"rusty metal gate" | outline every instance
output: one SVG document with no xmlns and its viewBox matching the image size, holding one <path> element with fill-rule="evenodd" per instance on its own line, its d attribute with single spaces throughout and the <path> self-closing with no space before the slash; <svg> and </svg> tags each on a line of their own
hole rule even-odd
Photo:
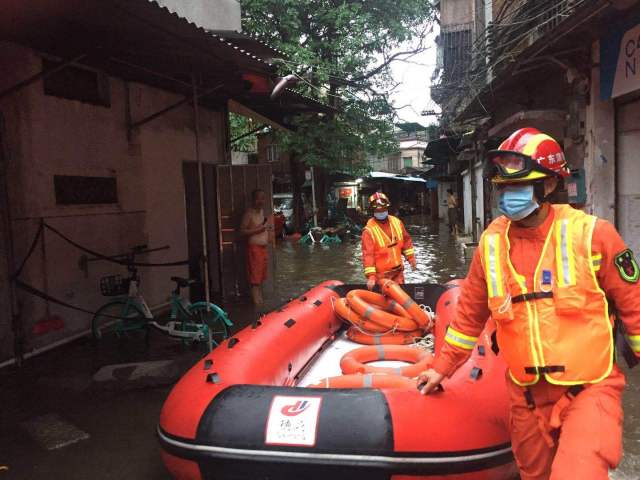
<svg viewBox="0 0 640 480">
<path fill-rule="evenodd" d="M 216 169 L 216 183 L 218 214 L 220 261 L 220 284 L 222 288 L 223 297 L 242 296 L 248 294 L 249 288 L 246 273 L 246 241 L 238 234 L 242 216 L 251 203 L 251 192 L 256 189 L 262 189 L 267 195 L 267 203 L 265 207 L 265 215 L 269 216 L 273 213 L 272 186 L 272 176 L 271 165 L 219 165 Z M 275 264 L 272 248 L 270 246 L 270 257 L 269 279 L 264 286 L 268 292 L 273 289 L 273 273 Z"/>
</svg>

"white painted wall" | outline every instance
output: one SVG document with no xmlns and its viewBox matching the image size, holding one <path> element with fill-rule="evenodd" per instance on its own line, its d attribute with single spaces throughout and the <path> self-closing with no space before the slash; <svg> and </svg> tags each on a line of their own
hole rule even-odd
<svg viewBox="0 0 640 480">
<path fill-rule="evenodd" d="M 447 200 L 448 196 L 447 191 L 449 188 L 453 188 L 452 184 L 444 182 L 438 182 L 438 195 L 439 209 L 438 213 L 440 218 L 446 222 L 448 221 L 448 213 Z"/>
<path fill-rule="evenodd" d="M 587 197 L 586 211 L 612 222 L 615 220 L 615 109 L 613 101 L 604 101 L 600 99 L 599 42 L 595 42 L 592 49 L 593 63 L 591 78 L 591 98 L 586 110 L 586 156 L 584 164 L 586 177 Z"/>
<path fill-rule="evenodd" d="M 466 170 L 462 173 L 463 179 L 463 197 L 464 215 L 464 219 L 463 226 L 465 234 L 472 234 L 472 207 L 471 184 L 471 174 L 470 170 Z"/>
<path fill-rule="evenodd" d="M 234 165 L 245 165 L 249 163 L 248 160 L 248 153 L 246 152 L 242 152 L 232 151 L 231 154 L 231 163 Z"/>
<path fill-rule="evenodd" d="M 236 0 L 154 0 L 159 4 L 167 8 L 172 12 L 203 28 L 210 30 L 224 30 L 241 31 L 241 12 L 240 3 Z"/>
<path fill-rule="evenodd" d="M 443 28 L 447 26 L 466 23 L 473 21 L 473 0 L 441 0 L 441 24 Z"/>
<path fill-rule="evenodd" d="M 627 244 L 636 254 L 640 253 L 640 182 L 640 162 L 638 162 L 638 152 L 640 152 L 640 100 L 618 107 L 616 127 L 617 132 L 617 158 L 616 167 L 619 173 L 619 178 L 617 188 L 617 219 L 620 232 Z"/>
<path fill-rule="evenodd" d="M 478 228 L 477 226 L 478 235 L 483 231 L 484 211 L 484 200 L 483 177 L 483 170 L 482 165 L 483 164 L 479 163 L 474 166 L 475 181 L 476 187 L 476 217 L 478 220 Z"/>
<path fill-rule="evenodd" d="M 0 102 L 0 112 L 5 118 L 9 156 L 10 197 L 17 262 L 24 258 L 41 218 L 79 243 L 99 252 L 112 255 L 124 252 L 131 246 L 145 243 L 152 247 L 170 245 L 170 250 L 149 255 L 140 261 L 159 262 L 187 259 L 187 245 L 182 165 L 184 161 L 196 161 L 192 111 L 187 105 L 145 125 L 128 142 L 125 121 L 125 83 L 119 79 L 110 77 L 111 107 L 107 108 L 44 95 L 42 83 L 37 82 Z M 44 239 L 44 250 L 39 246 L 28 263 L 22 278 L 28 283 L 66 302 L 91 310 L 108 300 L 100 295 L 98 283 L 101 276 L 125 272 L 121 267 L 103 262 L 90 263 L 87 275 L 78 266 L 82 253 L 48 232 Z M 53 305 L 47 310 L 44 301 L 20 293 L 28 349 L 38 348 L 89 328 L 91 317 Z M 113 176 L 117 177 L 119 202 L 113 205 L 56 206 L 53 179 L 54 174 L 93 176 Z M 0 78 L 0 89 L 41 70 L 41 60 L 33 51 L 4 42 L 0 47 L 0 64 L 5 72 Z M 221 163 L 225 157 L 224 124 L 226 113 L 201 110 L 201 151 L 204 162 Z M 139 84 L 130 84 L 132 119 L 140 119 L 177 101 L 179 96 Z M 142 268 L 144 298 L 152 305 L 164 303 L 172 285 L 170 275 L 187 275 L 187 266 L 160 269 Z M 36 337 L 30 333 L 34 323 L 54 315 L 60 316 L 65 322 L 66 329 Z M 6 311 L 1 311 L 2 323 L 6 322 Z"/>
</svg>

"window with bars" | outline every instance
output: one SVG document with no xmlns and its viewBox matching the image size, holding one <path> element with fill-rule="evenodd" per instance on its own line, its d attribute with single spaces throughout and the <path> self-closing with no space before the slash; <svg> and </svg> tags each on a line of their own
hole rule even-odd
<svg viewBox="0 0 640 480">
<path fill-rule="evenodd" d="M 388 161 L 388 170 L 393 172 L 394 171 L 399 171 L 400 169 L 400 163 L 401 159 L 399 158 L 389 158 Z"/>
<path fill-rule="evenodd" d="M 472 29 L 472 23 L 466 23 L 468 24 L 452 25 L 443 28 L 441 36 L 442 59 L 443 73 L 443 83 L 452 83 L 461 79 L 465 76 L 471 63 Z"/>
</svg>

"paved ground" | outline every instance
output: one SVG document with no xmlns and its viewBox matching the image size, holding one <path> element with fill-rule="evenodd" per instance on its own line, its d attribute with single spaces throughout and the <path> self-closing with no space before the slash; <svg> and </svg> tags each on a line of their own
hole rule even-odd
<svg viewBox="0 0 640 480">
<path fill-rule="evenodd" d="M 172 385 L 204 352 L 191 350 L 157 333 L 152 333 L 149 349 L 142 338 L 132 338 L 123 343 L 96 347 L 89 340 L 82 340 L 28 360 L 20 371 L 15 368 L 5 368 L 0 371 L 0 480 L 55 480 L 120 479 L 169 480 L 159 456 L 159 451 L 154 434 L 162 405 Z M 243 307 L 230 307 L 237 328 L 241 328 L 252 320 L 253 313 Z M 143 371 L 135 365 L 114 369 L 109 366 L 142 361 Z"/>
</svg>

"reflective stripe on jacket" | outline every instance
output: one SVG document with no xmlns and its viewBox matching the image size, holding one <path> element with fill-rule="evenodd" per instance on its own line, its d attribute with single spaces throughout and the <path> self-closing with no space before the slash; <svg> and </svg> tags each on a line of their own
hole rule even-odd
<svg viewBox="0 0 640 480">
<path fill-rule="evenodd" d="M 403 254 L 408 257 L 412 256 L 414 253 L 409 237 L 405 238 L 403 225 L 400 219 L 390 215 L 388 219 L 391 236 L 388 235 L 374 218 L 370 219 L 366 225 L 365 230 L 371 237 L 373 241 L 373 251 L 374 265 L 369 265 L 365 260 L 364 275 L 378 274 L 382 274 L 393 271 L 399 271 L 403 270 Z"/>
<path fill-rule="evenodd" d="M 599 382 L 610 374 L 613 364 L 613 331 L 607 299 L 596 278 L 596 266 L 591 253 L 592 237 L 596 218 L 566 205 L 553 205 L 555 215 L 534 274 L 533 291 L 528 291 L 524 277 L 517 272 L 511 263 L 508 232 L 511 223 L 503 216 L 492 223 L 482 236 L 479 251 L 487 285 L 489 310 L 498 327 L 498 343 L 510 370 L 511 378 L 520 385 L 535 384 L 543 375 L 550 383 L 564 385 Z"/>
</svg>

